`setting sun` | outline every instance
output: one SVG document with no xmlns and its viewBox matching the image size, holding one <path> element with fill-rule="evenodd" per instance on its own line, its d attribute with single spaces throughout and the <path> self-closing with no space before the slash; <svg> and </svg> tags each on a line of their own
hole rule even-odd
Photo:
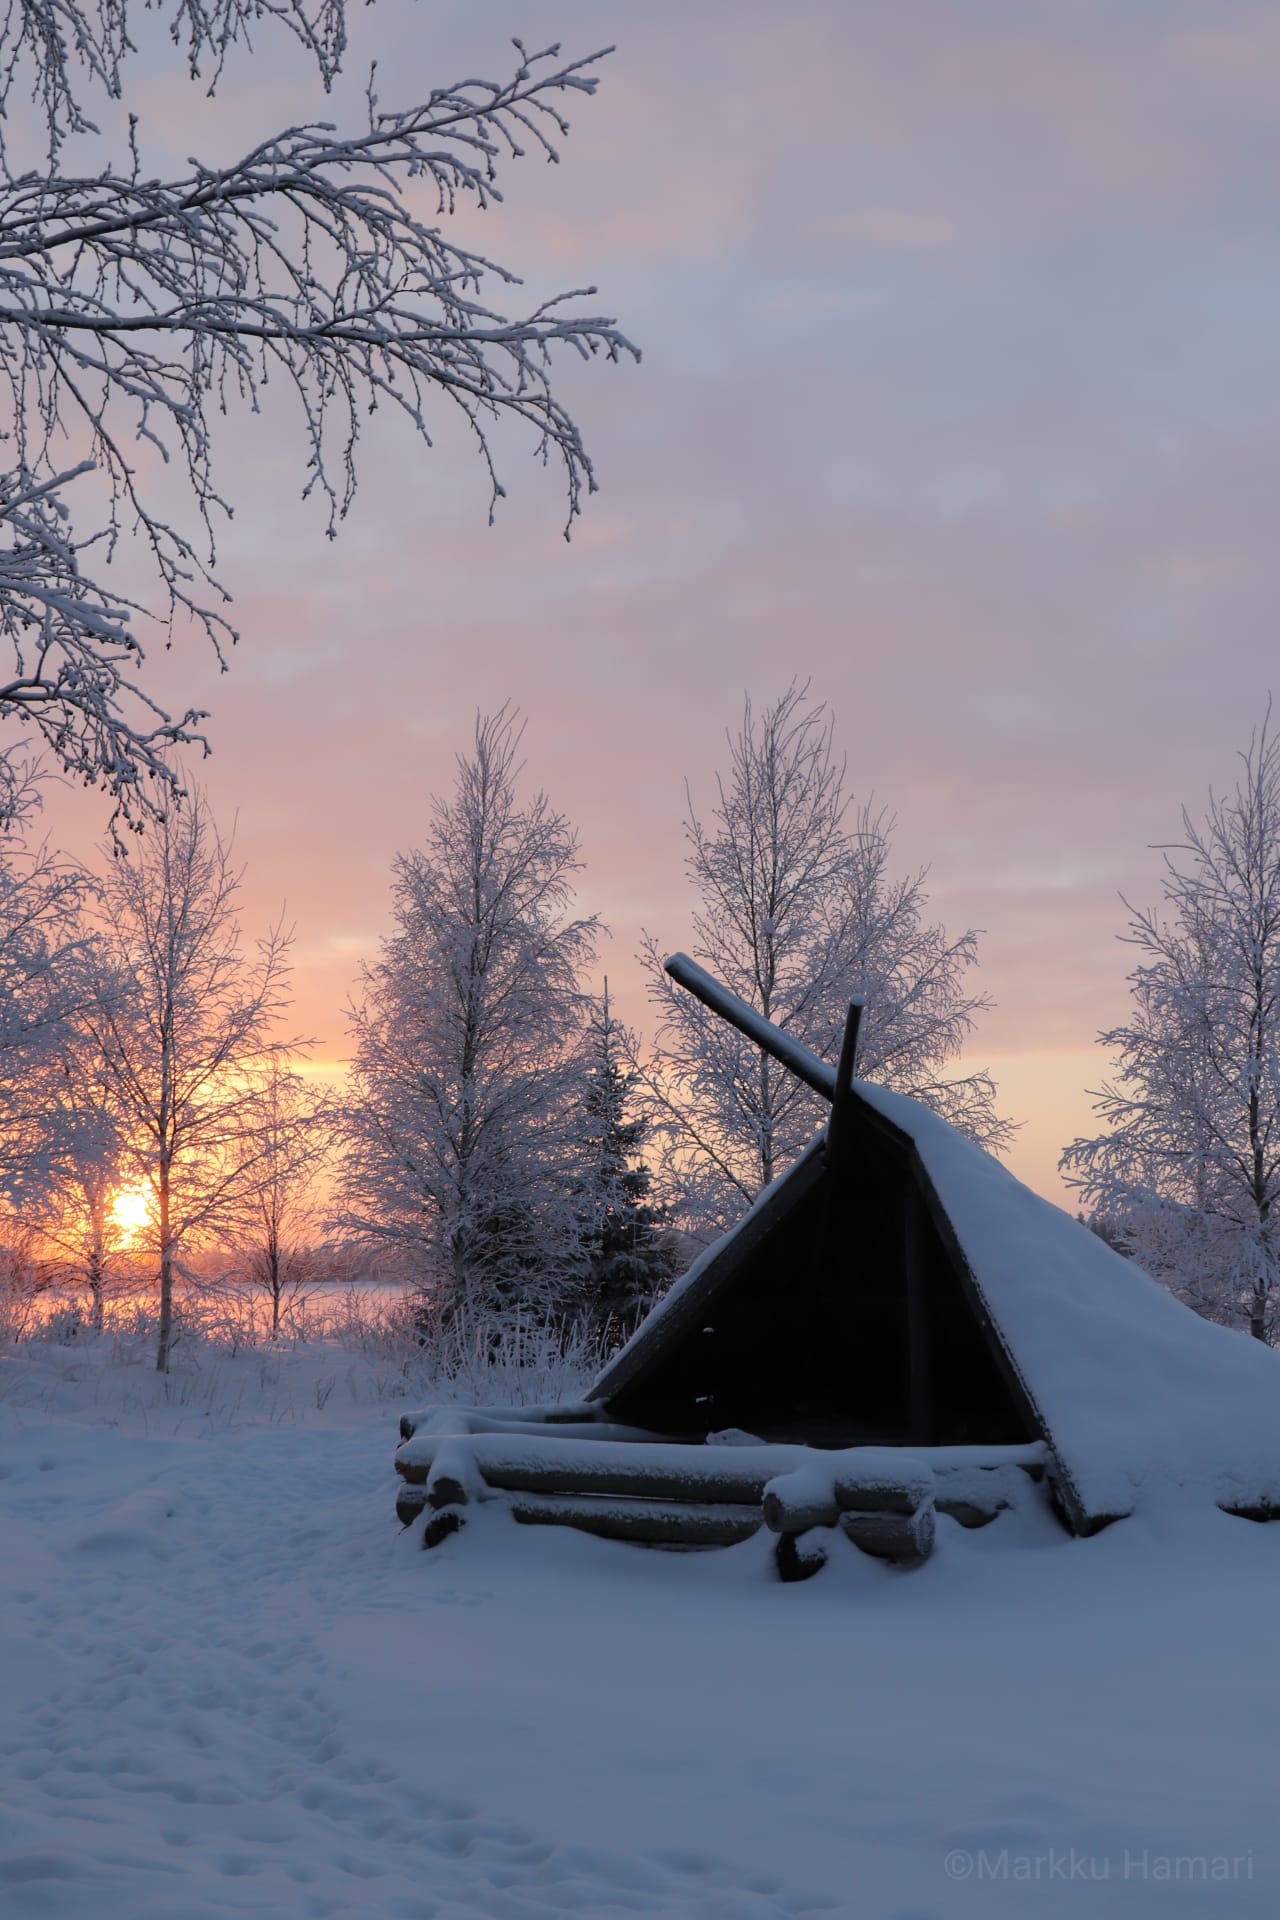
<svg viewBox="0 0 1280 1920">
<path fill-rule="evenodd" d="M 112 1220 L 120 1235 L 122 1245 L 127 1248 L 135 1245 L 150 1223 L 152 1211 L 152 1199 L 149 1191 L 145 1186 L 137 1185 L 120 1190 L 114 1197 L 111 1207 Z"/>
</svg>

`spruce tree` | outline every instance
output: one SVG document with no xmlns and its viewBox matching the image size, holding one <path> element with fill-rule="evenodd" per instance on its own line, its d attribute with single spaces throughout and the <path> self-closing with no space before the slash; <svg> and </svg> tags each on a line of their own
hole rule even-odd
<svg viewBox="0 0 1280 1920">
<path fill-rule="evenodd" d="M 587 1314 L 605 1335 L 627 1337 L 679 1264 L 677 1241 L 652 1193 L 652 1172 L 641 1156 L 652 1124 L 648 1115 L 634 1107 L 639 1081 L 629 1064 L 634 1048 L 633 1038 L 612 1014 L 607 978 L 601 998 L 593 1003 L 584 1036 L 584 1170 L 580 1198 L 585 1266 L 583 1306 Z"/>
</svg>

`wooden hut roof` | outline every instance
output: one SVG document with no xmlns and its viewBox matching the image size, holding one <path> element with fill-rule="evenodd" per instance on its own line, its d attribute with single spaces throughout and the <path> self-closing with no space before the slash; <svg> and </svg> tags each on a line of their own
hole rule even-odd
<svg viewBox="0 0 1280 1920">
<path fill-rule="evenodd" d="M 856 1080 L 848 1100 L 849 1117 L 903 1149 L 916 1186 L 969 1303 L 1023 1412 L 1056 1459 L 1059 1488 L 1073 1526 L 1085 1532 L 1134 1510 L 1145 1492 L 1161 1485 L 1200 1489 L 1222 1507 L 1261 1514 L 1280 1510 L 1280 1357 L 1241 1333 L 1208 1324 L 1058 1207 L 1037 1195 L 920 1102 Z M 712 1303 L 732 1289 L 747 1259 L 777 1236 L 820 1182 L 841 1180 L 828 1158 L 824 1131 L 786 1173 L 764 1190 L 736 1228 L 702 1253 L 596 1381 L 589 1397 L 599 1402 L 636 1389 L 680 1341 L 696 1337 Z M 862 1211 L 877 1204 L 875 1187 L 840 1181 L 837 1203 L 848 1193 L 850 1238 L 862 1231 Z"/>
</svg>

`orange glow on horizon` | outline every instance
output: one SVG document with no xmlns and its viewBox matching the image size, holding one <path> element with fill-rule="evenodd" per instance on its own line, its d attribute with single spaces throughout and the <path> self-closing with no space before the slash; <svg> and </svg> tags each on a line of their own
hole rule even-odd
<svg viewBox="0 0 1280 1920">
<path fill-rule="evenodd" d="M 126 1249 L 136 1246 L 152 1222 L 153 1204 L 150 1190 L 141 1183 L 120 1189 L 111 1202 L 111 1220 L 119 1234 L 121 1246 Z"/>
</svg>

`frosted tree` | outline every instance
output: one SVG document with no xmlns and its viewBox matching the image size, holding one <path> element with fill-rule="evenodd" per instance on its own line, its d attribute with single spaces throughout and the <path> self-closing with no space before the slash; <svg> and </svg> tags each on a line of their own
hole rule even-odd
<svg viewBox="0 0 1280 1920">
<path fill-rule="evenodd" d="M 269 1303 L 273 1336 L 306 1299 L 318 1276 L 318 1250 L 324 1212 L 323 1172 L 332 1150 L 337 1121 L 337 1104 L 325 1089 L 311 1084 L 276 1053 L 248 1076 L 251 1095 L 242 1136 L 249 1158 L 248 1178 L 226 1228 L 226 1237 L 238 1255 L 240 1273 Z"/>
<path fill-rule="evenodd" d="M 86 997 L 60 1029 L 57 1043 L 40 1076 L 44 1097 L 39 1127 L 47 1146 L 48 1173 L 22 1193 L 17 1209 L 25 1224 L 40 1233 L 49 1266 L 88 1296 L 90 1326 L 99 1331 L 104 1327 L 106 1304 L 129 1280 L 131 1236 L 115 1205 L 124 1183 L 129 1159 L 124 1122 L 113 1077 L 97 1042 L 98 1019 L 84 1017 L 88 1007 L 99 1013 L 112 985 L 90 944 L 77 970 L 87 986 Z"/>
<path fill-rule="evenodd" d="M 581 1173 L 576 1196 L 585 1263 L 581 1304 L 600 1330 L 625 1337 L 679 1266 L 678 1244 L 653 1191 L 653 1175 L 643 1155 L 654 1126 L 641 1080 L 633 1065 L 637 1039 L 614 1015 L 606 979 L 601 997 L 592 1001 L 581 1045 Z"/>
<path fill-rule="evenodd" d="M 796 683 L 760 714 L 747 698 L 709 825 L 688 796 L 686 865 L 700 905 L 694 920 L 694 955 L 739 996 L 819 1054 L 835 1061 L 850 996 L 867 998 L 858 1060 L 860 1073 L 927 1102 L 984 1144 L 999 1147 L 1009 1129 L 994 1111 L 994 1085 L 985 1073 L 953 1074 L 946 1070 L 990 1002 L 968 991 L 968 976 L 977 959 L 977 935 L 972 929 L 953 939 L 927 917 L 926 870 L 895 879 L 890 870 L 892 820 L 867 803 L 851 815 L 843 763 L 834 756 L 832 717 Z M 644 1076 L 667 1118 L 667 1166 L 689 1219 L 719 1228 L 731 1223 L 761 1188 L 792 1160 L 826 1115 L 822 1102 L 780 1066 L 668 979 L 661 969 L 662 949 L 650 937 L 643 955 L 660 1024 Z"/>
<path fill-rule="evenodd" d="M 1270 736 L 1269 717 L 1241 757 L 1242 775 L 1229 796 L 1211 796 L 1203 822 L 1183 810 L 1183 839 L 1164 850 L 1163 907 L 1130 911 L 1123 939 L 1137 949 L 1129 1020 L 1099 1036 L 1118 1063 L 1115 1077 L 1094 1096 L 1103 1131 L 1071 1143 L 1061 1159 L 1066 1178 L 1148 1268 L 1209 1317 L 1246 1326 L 1258 1340 L 1275 1340 L 1280 1253 L 1275 1212 L 1280 1196 L 1280 745 Z"/>
<path fill-rule="evenodd" d="M 287 1003 L 289 937 L 277 926 L 247 951 L 241 935 L 236 898 L 241 879 L 202 795 L 194 790 L 179 810 L 152 823 L 130 855 L 112 860 L 103 884 L 98 918 L 114 988 L 87 1016 L 122 1121 L 127 1177 L 143 1184 L 153 1198 L 153 1244 L 160 1290 L 157 1366 L 168 1370 L 173 1334 L 174 1285 L 185 1247 L 241 1215 L 246 1201 L 269 1176 L 269 1135 L 263 1123 L 256 1080 L 270 1060 L 287 1061 L 295 1047 L 277 1038 L 276 1025 Z"/>
<path fill-rule="evenodd" d="M 582 1017 L 581 973 L 592 957 L 598 922 L 574 914 L 574 877 L 579 869 L 576 835 L 543 793 L 518 797 L 520 726 L 507 707 L 476 723 L 473 748 L 458 759 L 454 792 L 434 802 L 425 848 L 396 857 L 392 873 L 394 930 L 364 977 L 364 998 L 351 1014 L 356 1047 L 345 1176 L 349 1202 L 344 1226 L 401 1250 L 420 1277 L 424 1323 L 474 1333 L 514 1309 L 553 1314 L 582 1272 L 573 1203 L 575 1046 Z"/>
<path fill-rule="evenodd" d="M 0 1194 L 22 1212 L 44 1205 L 57 1190 L 75 1153 L 81 1130 L 63 1098 L 65 1052 L 74 1040 L 76 1018 L 95 991 L 82 910 L 88 885 L 81 869 L 31 836 L 39 808 L 39 782 L 34 772 L 10 760 L 12 812 L 0 829 Z"/>
<path fill-rule="evenodd" d="M 224 412 L 243 419 L 293 396 L 305 494 L 320 499 L 332 535 L 354 495 L 362 423 L 378 407 L 400 415 L 425 447 L 444 408 L 465 420 L 498 499 L 495 428 L 508 418 L 562 468 L 571 520 L 595 478 L 578 430 L 552 385 L 552 358 L 635 353 L 611 321 L 581 309 L 579 292 L 519 307 L 517 274 L 452 238 L 449 223 L 460 207 L 487 208 L 502 198 L 500 176 L 524 153 L 556 160 L 568 101 L 594 92 L 599 55 L 574 60 L 518 47 L 510 77 L 439 85 L 413 103 L 383 106 L 370 81 L 360 122 L 342 131 L 326 120 L 269 131 L 229 164 L 194 159 L 174 178 L 147 165 L 142 121 L 121 107 L 147 11 L 118 0 L 27 0 L 0 16 L 0 377 L 6 398 L 7 471 L 0 472 L 0 632 L 10 663 L 0 674 L 0 710 L 36 729 L 66 771 L 107 788 L 128 820 L 161 809 L 180 782 L 170 756 L 176 744 L 200 740 L 204 713 L 162 711 L 139 676 L 148 629 L 166 639 L 178 620 L 202 627 L 222 657 L 235 636 L 216 569 L 218 524 L 232 510 L 216 476 L 214 424 Z M 327 91 L 347 48 L 344 0 L 280 6 L 233 0 L 210 6 L 162 2 L 170 38 L 208 92 L 258 32 L 287 28 Z M 148 558 L 153 586 L 139 600 L 106 583 L 105 568 L 124 539 Z"/>
</svg>

